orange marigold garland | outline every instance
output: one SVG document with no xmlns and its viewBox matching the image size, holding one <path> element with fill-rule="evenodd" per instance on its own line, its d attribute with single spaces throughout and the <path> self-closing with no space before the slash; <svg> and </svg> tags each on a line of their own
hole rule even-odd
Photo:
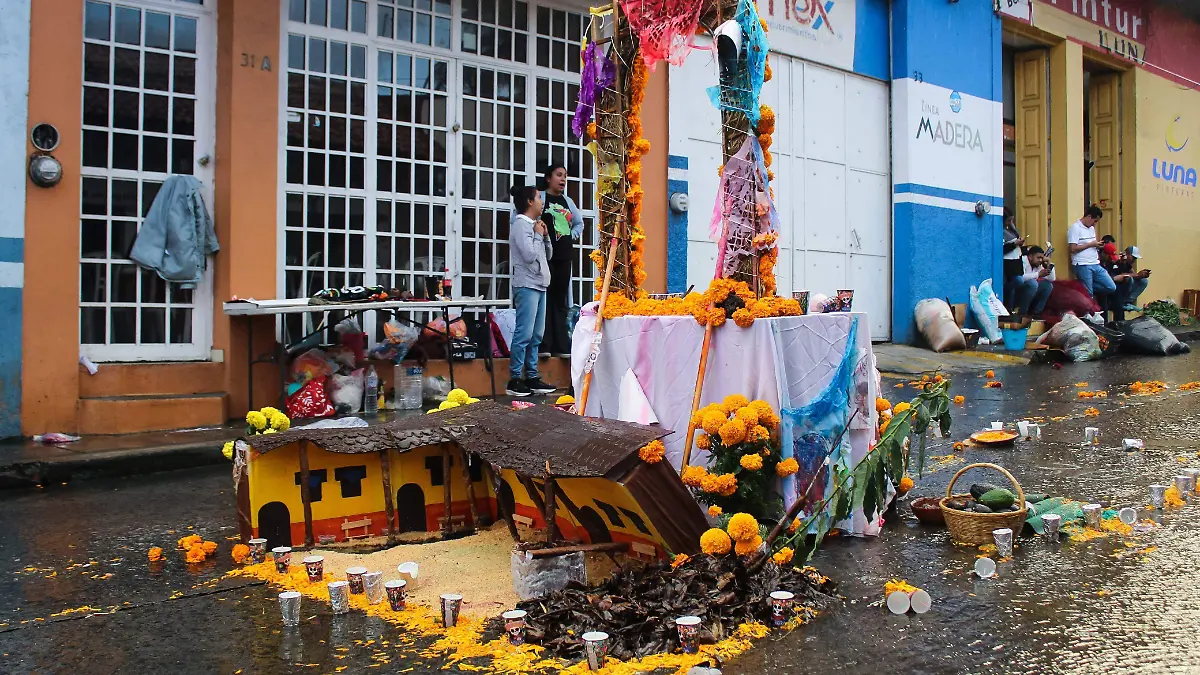
<svg viewBox="0 0 1200 675">
<path fill-rule="evenodd" d="M 639 451 L 639 456 L 641 460 L 649 464 L 655 464 L 663 460 L 665 452 L 665 447 L 661 440 L 655 440 L 642 447 Z"/>
</svg>

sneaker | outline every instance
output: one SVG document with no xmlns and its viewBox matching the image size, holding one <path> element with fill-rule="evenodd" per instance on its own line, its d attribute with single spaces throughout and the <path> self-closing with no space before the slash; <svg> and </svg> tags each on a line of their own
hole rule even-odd
<svg viewBox="0 0 1200 675">
<path fill-rule="evenodd" d="M 570 353 L 569 353 L 557 352 L 559 353 L 552 353 L 553 358 L 568 359 L 572 358 Z"/>
<path fill-rule="evenodd" d="M 515 397 L 526 397 L 531 395 L 531 391 L 525 380 L 517 379 L 510 379 L 506 388 L 506 394 Z"/>
<path fill-rule="evenodd" d="M 1142 310 L 1138 306 L 1131 304 L 1127 304 L 1123 306 L 1123 311 L 1128 312 L 1139 312 Z"/>
<path fill-rule="evenodd" d="M 540 378 L 527 379 L 524 383 L 528 390 L 535 394 L 541 395 L 545 395 L 553 393 L 558 390 L 558 388 L 542 381 Z"/>
</svg>

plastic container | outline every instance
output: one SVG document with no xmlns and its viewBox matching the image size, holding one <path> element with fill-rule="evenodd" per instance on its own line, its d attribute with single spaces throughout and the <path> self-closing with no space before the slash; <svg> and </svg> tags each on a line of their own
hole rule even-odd
<svg viewBox="0 0 1200 675">
<path fill-rule="evenodd" d="M 1025 349 L 1029 330 L 1028 326 L 1018 329 L 1004 328 L 1001 329 L 1005 349 L 1009 351 L 1021 351 Z"/>
<path fill-rule="evenodd" d="M 377 413 L 379 409 L 379 378 L 373 366 L 370 366 L 366 374 L 365 383 L 363 408 L 365 413 L 372 414 Z"/>
<path fill-rule="evenodd" d="M 416 410 L 422 408 L 423 398 L 423 368 L 416 366 L 405 366 L 398 363 L 394 368 L 395 408 L 401 410 Z"/>
</svg>

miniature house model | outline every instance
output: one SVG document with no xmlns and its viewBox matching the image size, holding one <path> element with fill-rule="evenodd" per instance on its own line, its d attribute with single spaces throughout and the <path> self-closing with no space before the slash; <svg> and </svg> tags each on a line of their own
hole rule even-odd
<svg viewBox="0 0 1200 675">
<path fill-rule="evenodd" d="M 545 405 L 521 410 L 488 401 L 427 415 L 410 417 L 371 427 L 307 429 L 299 426 L 283 433 L 254 437 L 238 482 L 239 524 L 243 538 L 265 537 L 271 545 L 312 545 L 319 540 L 343 540 L 416 531 L 448 533 L 506 519 L 515 538 L 517 523 L 536 529 L 546 529 L 547 482 L 553 482 L 554 524 L 564 539 L 589 543 L 628 542 L 631 554 L 648 559 L 693 550 L 707 525 L 702 511 L 668 463 L 647 464 L 638 458 L 637 448 L 667 433 L 659 428 L 577 416 Z"/>
</svg>

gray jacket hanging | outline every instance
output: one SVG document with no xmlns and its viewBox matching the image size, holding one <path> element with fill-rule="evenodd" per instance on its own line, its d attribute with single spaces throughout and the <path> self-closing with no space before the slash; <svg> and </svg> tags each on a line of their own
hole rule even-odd
<svg viewBox="0 0 1200 675">
<path fill-rule="evenodd" d="M 158 193 L 137 235 L 130 257 L 141 266 L 154 270 L 166 281 L 195 286 L 201 280 L 208 256 L 218 251 L 219 247 L 211 218 L 204 202 L 202 182 L 191 176 L 172 176 L 165 181 Z"/>
</svg>

